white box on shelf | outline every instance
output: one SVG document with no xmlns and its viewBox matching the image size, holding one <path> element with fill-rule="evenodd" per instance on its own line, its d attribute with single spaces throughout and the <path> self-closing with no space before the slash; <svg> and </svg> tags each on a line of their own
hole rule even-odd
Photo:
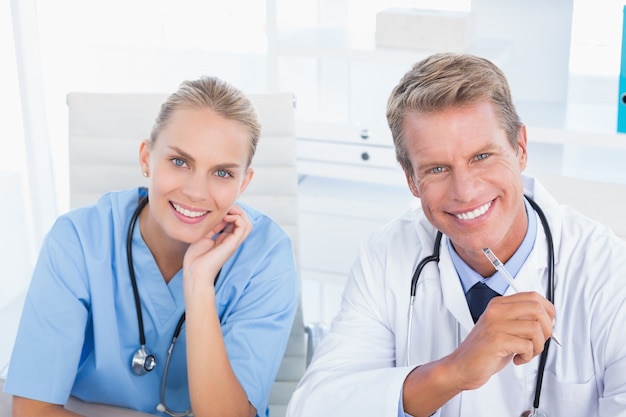
<svg viewBox="0 0 626 417">
<path fill-rule="evenodd" d="M 452 52 L 465 52 L 473 41 L 474 21 L 472 12 L 456 11 L 426 10 L 414 8 L 389 8 L 377 13 L 376 18 L 376 47 L 390 47 Z"/>
</svg>

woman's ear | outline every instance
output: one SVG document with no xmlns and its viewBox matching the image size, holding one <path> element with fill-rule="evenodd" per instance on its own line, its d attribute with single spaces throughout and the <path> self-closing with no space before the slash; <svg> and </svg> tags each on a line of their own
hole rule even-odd
<svg viewBox="0 0 626 417">
<path fill-rule="evenodd" d="M 243 193 L 251 181 L 254 175 L 254 168 L 250 167 L 249 167 L 244 175 L 245 175 L 240 187 L 239 194 L 240 195 Z"/>
<path fill-rule="evenodd" d="M 150 166 L 149 162 L 150 156 L 150 150 L 149 141 L 150 140 L 146 139 L 141 142 L 139 149 L 139 163 L 142 173 L 143 177 L 149 177 L 150 173 Z"/>
</svg>

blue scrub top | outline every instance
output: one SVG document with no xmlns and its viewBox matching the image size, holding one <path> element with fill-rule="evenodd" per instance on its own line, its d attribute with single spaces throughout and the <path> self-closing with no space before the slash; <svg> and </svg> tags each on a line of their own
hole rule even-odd
<svg viewBox="0 0 626 417">
<path fill-rule="evenodd" d="M 143 376 L 134 375 L 130 365 L 132 356 L 139 347 L 139 335 L 136 310 L 127 262 L 126 237 L 131 217 L 137 206 L 140 189 L 107 193 L 94 205 L 71 211 L 58 219 L 44 241 L 27 296 L 8 372 L 5 392 L 50 403 L 65 404 L 71 394 L 85 401 L 116 405 L 158 415 L 165 415 L 154 410 L 160 399 L 160 387 L 167 353 L 175 328 L 184 309 L 181 270 L 167 285 L 137 227 L 133 231 L 133 261 L 141 303 L 147 348 L 157 359 L 156 369 Z M 299 297 L 299 282 L 291 241 L 284 231 L 267 216 L 240 202 L 253 225 L 253 231 L 222 268 L 216 284 L 216 303 L 226 346 L 233 370 L 260 416 L 266 416 L 268 396 L 286 346 Z M 190 408 L 187 375 L 185 326 L 176 343 L 167 377 L 166 400 L 169 408 L 179 412 Z"/>
</svg>

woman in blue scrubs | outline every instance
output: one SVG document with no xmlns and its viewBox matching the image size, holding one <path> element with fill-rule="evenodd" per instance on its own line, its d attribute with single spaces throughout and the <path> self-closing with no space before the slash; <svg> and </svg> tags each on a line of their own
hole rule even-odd
<svg viewBox="0 0 626 417">
<path fill-rule="evenodd" d="M 57 220 L 45 240 L 30 284 L 4 390 L 14 395 L 13 415 L 76 415 L 63 408 L 71 395 L 88 402 L 109 404 L 153 414 L 181 416 L 193 410 L 194 416 L 267 416 L 268 395 L 284 352 L 298 301 L 298 279 L 291 242 L 283 230 L 267 216 L 237 200 L 254 176 L 250 165 L 261 130 L 254 108 L 242 92 L 219 79 L 207 77 L 185 83 L 163 103 L 149 138 L 140 144 L 139 161 L 143 174 L 151 179 L 149 187 L 104 194 L 96 204 L 71 211 Z M 170 355 L 167 355 L 178 325 L 180 334 Z"/>
</svg>

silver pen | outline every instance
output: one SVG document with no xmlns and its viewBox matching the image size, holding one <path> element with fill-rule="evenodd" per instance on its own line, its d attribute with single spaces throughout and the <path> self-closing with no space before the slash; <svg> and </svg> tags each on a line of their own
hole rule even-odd
<svg viewBox="0 0 626 417">
<path fill-rule="evenodd" d="M 507 281 L 516 294 L 520 292 L 516 286 L 514 279 L 508 271 L 504 266 L 504 265 L 489 248 L 484 248 L 483 251 L 486 256 L 497 271 L 501 272 L 501 273 Z M 551 339 L 560 346 L 562 346 L 560 341 L 557 335 L 553 332 L 551 336 Z"/>
</svg>

